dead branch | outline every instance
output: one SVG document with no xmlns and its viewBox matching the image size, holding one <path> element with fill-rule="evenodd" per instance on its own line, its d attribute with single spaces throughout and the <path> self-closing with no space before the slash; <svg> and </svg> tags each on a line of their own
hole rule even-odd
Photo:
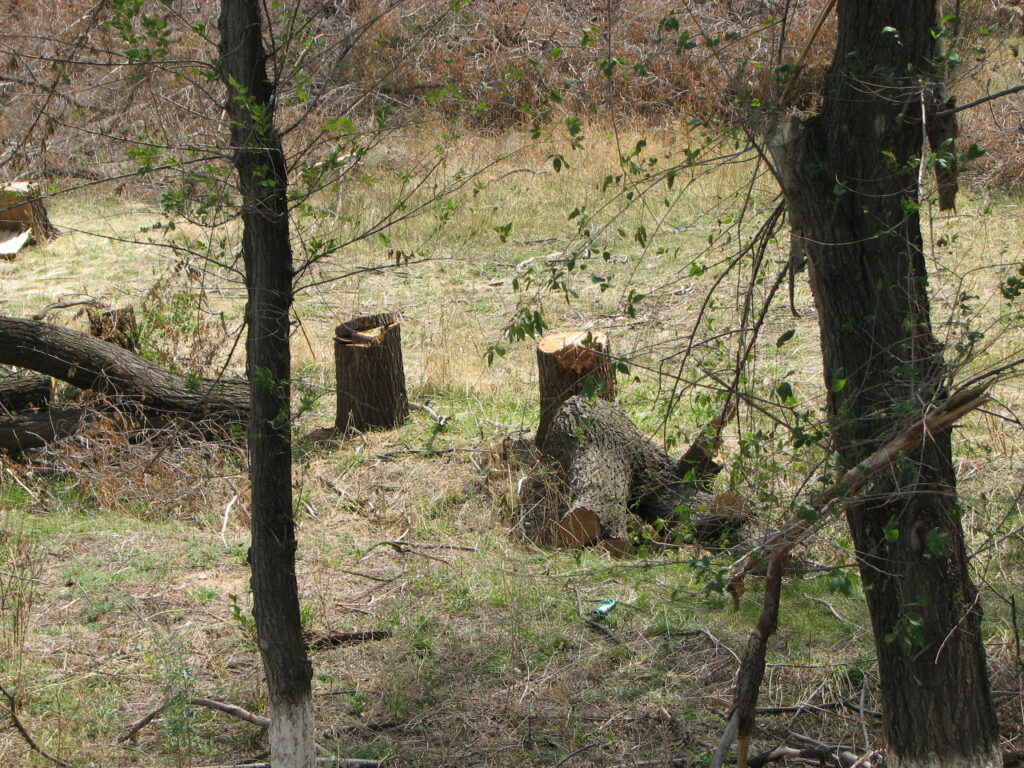
<svg viewBox="0 0 1024 768">
<path fill-rule="evenodd" d="M 37 312 L 29 317 L 30 320 L 37 321 L 43 321 L 48 313 L 55 310 L 79 306 L 93 307 L 99 309 L 103 309 L 106 305 L 102 302 L 98 300 L 90 298 L 78 299 L 61 301 L 52 303 L 45 306 Z"/>
<path fill-rule="evenodd" d="M 389 630 L 370 630 L 366 631 L 333 631 L 322 633 L 307 631 L 303 633 L 303 638 L 308 649 L 312 650 L 329 648 L 341 645 L 356 644 L 390 638 L 393 633 Z"/>
<path fill-rule="evenodd" d="M 205 698 L 198 697 L 191 700 L 191 705 L 202 707 L 216 711 L 222 712 L 231 716 L 253 724 L 265 729 L 269 728 L 270 720 L 261 716 L 255 715 L 240 707 Z"/>
<path fill-rule="evenodd" d="M 419 402 L 408 401 L 407 404 L 410 409 L 417 410 L 423 412 L 441 427 L 445 427 L 450 422 L 452 417 L 439 414 L 427 405 Z"/>
<path fill-rule="evenodd" d="M 240 707 L 200 697 L 189 700 L 191 705 L 205 708 L 221 712 L 253 724 L 264 729 L 269 728 L 270 720 L 252 713 Z M 148 713 L 130 726 L 127 732 L 116 740 L 114 744 L 121 744 L 131 739 L 147 725 L 157 718 L 168 706 L 170 702 L 166 702 L 159 707 Z"/>
<path fill-rule="evenodd" d="M 738 675 L 733 707 L 725 730 L 715 753 L 711 768 L 722 768 L 727 749 L 738 739 L 737 764 L 739 768 L 748 767 L 747 752 L 754 723 L 756 703 L 764 672 L 767 641 L 777 628 L 782 576 L 788 554 L 841 505 L 832 503 L 840 499 L 848 499 L 866 486 L 868 482 L 899 457 L 916 449 L 928 438 L 949 427 L 968 413 L 987 402 L 989 383 L 957 392 L 851 470 L 847 471 L 839 481 L 821 493 L 781 530 L 772 536 L 761 546 L 734 564 L 729 589 L 737 603 L 742 592 L 744 575 L 766 556 L 769 560 L 761 613 L 755 629 L 751 633 Z"/>
<path fill-rule="evenodd" d="M 50 754 L 41 748 L 35 741 L 18 717 L 16 711 L 17 707 L 15 697 L 0 683 L 0 691 L 6 700 L 9 714 L 16 729 L 30 748 L 39 754 L 47 760 L 63 768 L 76 768 L 76 766 Z"/>
<path fill-rule="evenodd" d="M 249 406 L 248 388 L 245 382 L 191 377 L 170 371 L 118 346 L 83 333 L 47 323 L 19 318 L 0 317 L 0 363 L 26 368 L 67 382 L 81 389 L 93 390 L 114 398 L 138 403 L 149 413 L 165 416 L 179 416 L 197 424 L 205 422 L 220 426 L 247 421 Z"/>
</svg>

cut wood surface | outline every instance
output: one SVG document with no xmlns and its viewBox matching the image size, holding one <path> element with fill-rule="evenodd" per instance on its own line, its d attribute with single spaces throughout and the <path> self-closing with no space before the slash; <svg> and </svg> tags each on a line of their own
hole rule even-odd
<svg viewBox="0 0 1024 768">
<path fill-rule="evenodd" d="M 408 417 L 409 409 L 402 353 L 400 324 L 396 315 L 388 313 L 353 318 L 341 324 L 336 328 L 335 349 L 337 396 L 336 427 L 340 430 L 354 429 L 360 431 L 375 427 L 390 429 L 398 426 Z M 376 330 L 380 331 L 376 335 L 366 332 Z"/>
<path fill-rule="evenodd" d="M 548 334 L 542 338 L 537 347 L 537 356 L 539 380 L 540 416 L 536 437 L 537 446 L 543 448 L 551 422 L 561 405 L 570 397 L 583 393 L 588 389 L 599 397 L 610 401 L 614 399 L 614 380 L 611 368 L 609 336 L 602 331 L 574 331 Z"/>
<path fill-rule="evenodd" d="M 244 381 L 194 378 L 170 371 L 118 346 L 83 333 L 43 322 L 0 316 L 0 363 L 29 369 L 67 382 L 85 390 L 92 390 L 114 399 L 124 399 L 137 403 L 152 413 L 170 417 L 180 417 L 205 428 L 221 428 L 227 424 L 246 422 L 249 410 L 248 387 Z"/>
</svg>

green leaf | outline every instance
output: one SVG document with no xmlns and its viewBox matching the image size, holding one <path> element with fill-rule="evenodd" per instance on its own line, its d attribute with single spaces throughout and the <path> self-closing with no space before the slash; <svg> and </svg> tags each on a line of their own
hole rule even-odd
<svg viewBox="0 0 1024 768">
<path fill-rule="evenodd" d="M 789 329 L 783 333 L 779 336 L 776 342 L 776 347 L 779 348 L 792 339 L 796 333 L 796 329 Z"/>
</svg>

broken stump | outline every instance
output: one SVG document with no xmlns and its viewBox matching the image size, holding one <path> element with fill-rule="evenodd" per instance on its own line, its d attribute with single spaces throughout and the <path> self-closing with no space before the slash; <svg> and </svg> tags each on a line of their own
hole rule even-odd
<svg viewBox="0 0 1024 768">
<path fill-rule="evenodd" d="M 361 431 L 375 427 L 391 429 L 399 425 L 407 418 L 409 412 L 401 345 L 400 324 L 396 315 L 391 312 L 350 319 L 336 328 L 335 343 L 337 395 L 336 427 L 341 430 L 355 429 Z"/>
<path fill-rule="evenodd" d="M 575 395 L 592 393 L 605 400 L 614 401 L 614 379 L 611 368 L 609 336 L 602 331 L 577 331 L 548 334 L 541 339 L 537 347 L 540 401 L 540 417 L 535 439 L 538 447 L 543 449 L 552 420 L 560 407 L 566 400 Z"/>
</svg>

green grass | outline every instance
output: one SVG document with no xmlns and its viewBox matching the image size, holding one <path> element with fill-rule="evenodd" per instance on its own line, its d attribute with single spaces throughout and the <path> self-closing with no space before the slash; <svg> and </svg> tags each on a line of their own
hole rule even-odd
<svg viewBox="0 0 1024 768">
<path fill-rule="evenodd" d="M 541 552 L 518 537 L 515 491 L 527 468 L 501 460 L 502 440 L 531 434 L 537 418 L 534 352 L 530 341 L 513 344 L 489 367 L 484 356 L 522 302 L 539 302 L 552 329 L 606 329 L 631 370 L 618 381 L 618 400 L 638 423 L 678 452 L 721 407 L 715 393 L 732 369 L 750 265 L 746 260 L 698 320 L 700 304 L 726 259 L 772 208 L 768 187 L 755 188 L 748 222 L 730 222 L 747 167 L 739 164 L 652 191 L 650 207 L 630 206 L 599 234 L 598 252 L 565 277 L 572 302 L 539 290 L 578 242 L 579 206 L 602 228 L 624 202 L 628 184 L 601 185 L 615 169 L 615 139 L 602 127 L 587 126 L 589 154 L 568 153 L 569 168 L 555 174 L 547 157 L 557 145 L 530 145 L 489 172 L 488 184 L 451 193 L 451 206 L 392 228 L 389 242 L 361 241 L 303 276 L 328 278 L 388 262 L 387 248 L 417 254 L 409 263 L 303 289 L 296 304 L 295 376 L 297 391 L 313 398 L 295 425 L 298 567 L 304 621 L 316 631 L 388 629 L 391 638 L 312 653 L 318 727 L 343 729 L 324 745 L 347 757 L 399 756 L 403 765 L 465 764 L 551 766 L 588 744 L 576 764 L 610 764 L 684 756 L 705 760 L 731 703 L 737 660 L 760 611 L 761 583 L 752 577 L 737 610 L 716 587 L 732 559 L 646 545 L 619 561 L 598 550 Z M 265 736 L 253 725 L 183 705 L 182 694 L 211 697 L 267 714 L 259 655 L 252 638 L 247 563 L 249 506 L 243 459 L 232 449 L 122 447 L 110 435 L 95 435 L 88 448 L 67 446 L 60 470 L 0 478 L 0 524 L 33 544 L 27 549 L 0 548 L 0 572 L 37 575 L 25 636 L 14 638 L 6 615 L 0 682 L 16 681 L 26 727 L 48 748 L 74 764 L 172 766 L 236 762 L 266 749 Z M 719 490 L 740 489 L 756 504 L 758 534 L 785 520 L 794 497 L 814 487 L 825 451 L 791 444 L 798 410 L 817 423 L 823 401 L 815 310 L 802 278 L 794 295 L 798 318 L 780 301 L 769 310 L 760 344 L 741 384 L 753 403 L 727 431 Z M 848 535 L 837 521 L 802 551 L 809 571 L 788 578 L 761 701 L 767 706 L 856 698 L 877 709 L 873 645 L 860 588 L 835 593 L 817 565 L 851 562 Z M 989 416 L 973 418 L 956 434 L 966 524 L 972 550 L 992 541 L 975 559 L 995 670 L 1012 668 L 1016 629 L 1007 596 L 1020 586 L 1024 551 L 1016 506 L 1021 451 L 1017 425 Z M 957 216 L 934 220 L 935 299 L 937 323 L 953 350 L 967 322 L 986 331 L 982 353 L 959 376 L 1013 356 L 1020 339 L 1004 301 L 973 301 L 967 318 L 957 297 L 965 290 L 986 298 L 1021 256 L 1020 200 L 967 197 Z M 314 446 L 302 441 L 312 428 L 333 423 L 333 327 L 347 317 L 384 309 L 400 309 L 409 396 L 453 418 L 444 429 L 416 411 L 400 429 Z M 73 290 L 137 304 L 166 270 L 157 248 L 69 234 L 0 267 L 6 313 L 27 314 Z M 367 159 L 374 175 L 347 183 L 335 216 L 303 220 L 304 234 L 344 238 L 391 201 L 425 138 L 408 138 L 394 155 Z M 139 232 L 161 217 L 152 208 L 106 192 L 54 199 L 50 215 L 58 226 L 165 238 L 167 229 Z M 241 321 L 241 288 L 215 269 L 206 275 L 208 307 L 233 334 Z M 805 712 L 793 728 L 828 741 L 862 743 L 860 722 Z M 521 137 L 466 136 L 457 146 L 449 171 L 527 142 Z M 24 741 L 11 728 L 0 733 L 0 764 L 34 764 Z M 698 138 L 661 132 L 646 151 L 667 163 Z M 164 722 L 143 728 L 129 746 L 111 746 L 141 716 L 171 700 Z M 619 603 L 602 621 L 614 639 L 583 620 L 606 597 Z M 242 362 L 211 336 L 204 343 L 237 375 Z M 997 395 L 1011 410 L 1021 406 L 1020 384 L 1000 383 Z M 789 251 L 784 236 L 767 253 L 770 281 Z M 191 314 L 162 319 L 160 351 Z M 792 713 L 758 718 L 774 734 L 787 727 Z M 784 408 L 777 393 L 780 382 L 790 383 L 796 403 Z M 629 291 L 648 295 L 629 314 Z M 764 280 L 751 288 L 756 305 L 768 287 Z M 666 405 L 675 389 L 679 404 L 666 419 Z M 493 226 L 513 224 L 504 243 Z M 182 225 L 170 238 L 199 236 Z M 399 538 L 424 547 L 392 547 Z M 640 129 L 619 141 L 632 147 Z M 54 319 L 78 324 L 70 311 Z"/>
</svg>

